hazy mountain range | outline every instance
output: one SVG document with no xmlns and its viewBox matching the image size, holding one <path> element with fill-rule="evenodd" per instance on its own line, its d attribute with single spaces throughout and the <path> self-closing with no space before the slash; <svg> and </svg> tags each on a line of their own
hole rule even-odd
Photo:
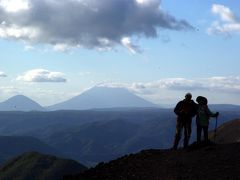
<svg viewBox="0 0 240 180">
<path fill-rule="evenodd" d="M 29 136 L 37 138 L 43 142 L 53 147 L 62 153 L 67 157 L 89 166 L 94 165 L 102 161 L 107 161 L 116 158 L 125 154 L 133 153 L 143 149 L 158 148 L 170 148 L 174 137 L 176 121 L 176 117 L 172 109 L 150 108 L 121 108 L 119 109 L 115 108 L 113 109 L 102 109 L 74 111 L 66 111 L 34 112 L 0 112 L 0 135 L 17 136 Z M 229 120 L 239 118 L 240 116 L 240 108 L 237 110 L 220 110 L 220 115 L 218 119 L 218 126 Z M 193 119 L 192 129 L 193 128 L 191 140 L 193 141 L 196 139 L 195 134 L 195 120 Z M 210 119 L 210 131 L 215 127 L 215 118 Z"/>
<path fill-rule="evenodd" d="M 186 150 L 181 149 L 176 151 L 158 148 L 154 149 L 148 147 L 141 151 L 134 154 L 125 155 L 117 159 L 104 163 L 100 163 L 94 168 L 87 169 L 85 166 L 75 161 L 67 159 L 62 159 L 57 157 L 35 152 L 28 152 L 11 159 L 1 166 L 0 171 L 0 179 L 51 179 L 77 179 L 82 180 L 107 179 L 111 180 L 130 179 L 136 179 L 140 180 L 151 179 L 220 179 L 238 179 L 240 170 L 238 165 L 240 158 L 240 144 L 237 143 L 240 136 L 239 132 L 240 124 L 238 119 L 223 124 L 217 129 L 219 140 L 224 143 L 221 138 L 225 136 L 224 142 L 228 144 L 210 144 L 206 146 L 205 144 L 198 145 L 194 143 Z M 118 122 L 113 125 L 120 128 L 118 133 L 122 131 L 121 126 L 125 127 L 124 123 Z M 108 126 L 113 127 L 114 126 L 107 125 L 100 123 L 103 129 Z M 129 137 L 128 129 L 123 132 Z M 123 136 L 113 140 L 119 141 Z M 105 134 L 109 134 L 110 128 Z M 130 126 L 127 128 L 131 129 L 134 128 Z M 87 129 L 91 132 L 91 127 Z M 234 130 L 230 132 L 231 129 L 235 129 Z M 106 141 L 108 141 L 105 136 Z M 119 137 L 114 135 L 112 136 Z"/>
<path fill-rule="evenodd" d="M 20 95 L 15 96 L 1 103 L 0 104 L 0 111 L 31 111 L 64 110 L 83 110 L 90 109 L 109 108 L 142 107 L 156 107 L 158 106 L 132 93 L 124 88 L 99 87 L 94 87 L 79 95 L 72 98 L 63 102 L 47 107 L 43 107 L 26 96 Z"/>
</svg>

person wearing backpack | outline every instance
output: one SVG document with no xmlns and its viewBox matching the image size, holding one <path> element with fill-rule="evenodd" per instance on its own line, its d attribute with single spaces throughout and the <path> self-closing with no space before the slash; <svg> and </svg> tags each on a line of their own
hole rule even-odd
<svg viewBox="0 0 240 180">
<path fill-rule="evenodd" d="M 191 93 L 187 93 L 185 96 L 185 99 L 177 103 L 176 108 L 175 106 L 174 111 L 177 116 L 176 131 L 174 140 L 173 149 L 177 149 L 180 140 L 181 138 L 183 128 L 184 130 L 184 148 L 187 148 L 191 134 L 191 130 L 192 118 L 196 115 L 197 105 L 192 99 L 192 95 Z"/>
<path fill-rule="evenodd" d="M 210 111 L 207 104 L 208 104 L 208 99 L 202 96 L 198 96 L 196 99 L 198 106 L 196 118 L 197 130 L 197 143 L 200 143 L 201 141 L 201 135 L 203 130 L 204 136 L 204 143 L 208 143 L 209 141 L 208 137 L 208 133 L 209 121 L 211 117 L 218 117 L 219 113 L 219 112 L 214 113 Z"/>
</svg>

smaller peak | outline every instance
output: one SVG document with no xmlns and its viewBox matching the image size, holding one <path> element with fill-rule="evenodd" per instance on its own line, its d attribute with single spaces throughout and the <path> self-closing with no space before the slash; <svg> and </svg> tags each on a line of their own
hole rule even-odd
<svg viewBox="0 0 240 180">
<path fill-rule="evenodd" d="M 34 101 L 28 97 L 24 95 L 19 95 L 21 94 L 13 96 L 6 100 L 7 101 L 16 101 L 14 100 L 21 101 Z"/>
<path fill-rule="evenodd" d="M 44 109 L 43 107 L 33 100 L 26 96 L 22 95 L 16 95 L 12 97 L 11 97 L 5 101 L 0 103 L 0 111 L 43 111 Z"/>
<path fill-rule="evenodd" d="M 20 95 L 16 95 L 11 98 L 28 98 L 29 99 L 27 96 L 19 94 Z"/>
</svg>

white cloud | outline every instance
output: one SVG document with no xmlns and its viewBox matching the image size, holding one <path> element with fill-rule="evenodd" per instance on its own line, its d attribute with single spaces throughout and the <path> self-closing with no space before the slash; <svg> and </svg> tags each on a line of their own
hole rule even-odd
<svg viewBox="0 0 240 180">
<path fill-rule="evenodd" d="M 0 37 L 3 38 L 21 39 L 23 40 L 30 41 L 34 40 L 37 36 L 37 29 L 36 29 L 32 27 L 23 27 L 15 25 L 8 25 L 8 26 L 4 23 L 0 25 Z"/>
<path fill-rule="evenodd" d="M 30 51 L 35 49 L 34 46 L 29 45 L 25 45 L 24 48 L 25 51 Z"/>
<path fill-rule="evenodd" d="M 7 75 L 3 72 L 0 71 L 0 77 L 7 77 Z"/>
<path fill-rule="evenodd" d="M 236 92 L 234 93 L 240 93 L 240 77 L 236 76 L 237 77 L 220 77 L 200 78 L 193 79 L 179 78 L 175 78 L 163 79 L 158 81 L 147 83 L 144 85 L 152 89 L 164 89 L 178 91 L 214 91 L 230 93 Z"/>
<path fill-rule="evenodd" d="M 181 78 L 171 78 L 161 79 L 157 81 L 148 82 L 142 83 L 143 82 L 125 83 L 103 83 L 99 85 L 101 86 L 116 87 L 125 87 L 131 90 L 139 93 L 142 94 L 145 92 L 149 93 L 150 91 L 153 92 L 157 90 L 161 90 L 182 91 L 215 91 L 227 93 L 240 93 L 240 76 L 231 76 L 227 77 L 219 76 L 220 77 L 198 78 L 193 79 Z"/>
<path fill-rule="evenodd" d="M 22 40 L 31 44 L 41 44 L 52 45 L 55 50 L 65 51 L 74 48 L 85 48 L 103 50 L 110 50 L 118 45 L 127 47 L 131 51 L 138 52 L 134 49 L 138 47 L 130 42 L 122 41 L 124 37 L 137 37 L 144 36 L 148 38 L 158 36 L 157 31 L 165 29 L 180 31 L 181 30 L 191 30 L 195 29 L 189 23 L 184 20 L 178 20 L 174 17 L 161 9 L 159 0 L 85 0 L 66 0 L 62 1 L 56 0 L 0 0 L 0 37 L 9 39 Z"/>
<path fill-rule="evenodd" d="M 12 13 L 17 12 L 23 10 L 25 10 L 29 9 L 29 1 L 27 0 L 1 0 L 0 2 L 0 6 L 6 10 L 8 12 L 12 12 L 10 13 L 14 12 Z"/>
<path fill-rule="evenodd" d="M 121 43 L 122 41 L 122 45 L 126 47 L 130 52 L 134 54 L 139 53 L 143 52 L 142 51 L 139 46 L 133 44 L 130 39 L 129 37 L 124 37 L 123 39 L 122 37 Z"/>
<path fill-rule="evenodd" d="M 14 94 L 18 94 L 18 89 L 12 86 L 1 86 L 0 89 L 0 93 L 3 94 L 12 94 L 10 95 Z"/>
<path fill-rule="evenodd" d="M 64 78 L 64 74 L 60 72 L 51 72 L 47 70 L 43 69 L 35 69 L 28 71 L 23 74 L 25 75 L 18 76 L 17 79 L 18 80 L 30 82 L 64 82 L 68 81 Z"/>
<path fill-rule="evenodd" d="M 207 80 L 208 84 L 208 88 L 214 90 L 223 92 L 232 93 L 240 93 L 240 77 L 238 76 L 234 77 L 232 76 L 230 77 L 216 77 L 208 78 Z"/>
<path fill-rule="evenodd" d="M 137 3 L 141 5 L 147 5 L 154 2 L 154 0 L 136 0 Z"/>
<path fill-rule="evenodd" d="M 207 30 L 208 33 L 211 34 L 221 34 L 228 35 L 228 36 L 232 33 L 240 32 L 240 22 L 236 15 L 227 7 L 222 5 L 217 4 L 213 4 L 212 7 L 212 13 L 217 15 L 220 16 L 220 20 L 216 21 L 215 20 Z"/>
<path fill-rule="evenodd" d="M 70 50 L 74 48 L 72 47 L 67 44 L 57 44 L 55 45 L 54 45 L 53 49 L 56 51 L 64 52 L 68 52 Z"/>
<path fill-rule="evenodd" d="M 124 87 L 128 89 L 134 93 L 151 101 L 158 104 L 168 104 L 175 103 L 179 99 L 184 98 L 185 93 L 192 92 L 194 96 L 203 95 L 207 95 L 210 99 L 214 99 L 218 103 L 239 103 L 240 97 L 240 76 L 221 77 L 197 78 L 190 79 L 184 78 L 171 78 L 161 79 L 157 81 L 148 82 L 142 83 L 144 82 L 126 83 L 104 83 L 99 86 L 118 87 Z"/>
<path fill-rule="evenodd" d="M 222 5 L 217 4 L 213 4 L 212 7 L 212 13 L 216 14 L 220 16 L 222 21 L 231 22 L 235 22 L 236 20 L 235 16 L 231 10 L 227 7 Z"/>
</svg>

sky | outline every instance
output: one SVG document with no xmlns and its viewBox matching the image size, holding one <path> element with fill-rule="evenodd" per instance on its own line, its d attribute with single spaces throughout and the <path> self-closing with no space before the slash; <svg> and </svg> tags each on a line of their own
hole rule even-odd
<svg viewBox="0 0 240 180">
<path fill-rule="evenodd" d="M 191 92 L 194 99 L 199 95 L 207 96 L 209 103 L 240 104 L 240 53 L 239 49 L 240 35 L 240 1 L 234 0 L 210 0 L 206 1 L 198 0 L 100 0 L 0 0 L 0 101 L 3 101 L 15 95 L 22 94 L 36 101 L 43 106 L 47 106 L 63 101 L 80 94 L 90 88 L 97 86 L 122 87 L 126 88 L 137 95 L 157 104 L 165 105 L 175 104 L 182 99 L 187 92 Z"/>
</svg>

